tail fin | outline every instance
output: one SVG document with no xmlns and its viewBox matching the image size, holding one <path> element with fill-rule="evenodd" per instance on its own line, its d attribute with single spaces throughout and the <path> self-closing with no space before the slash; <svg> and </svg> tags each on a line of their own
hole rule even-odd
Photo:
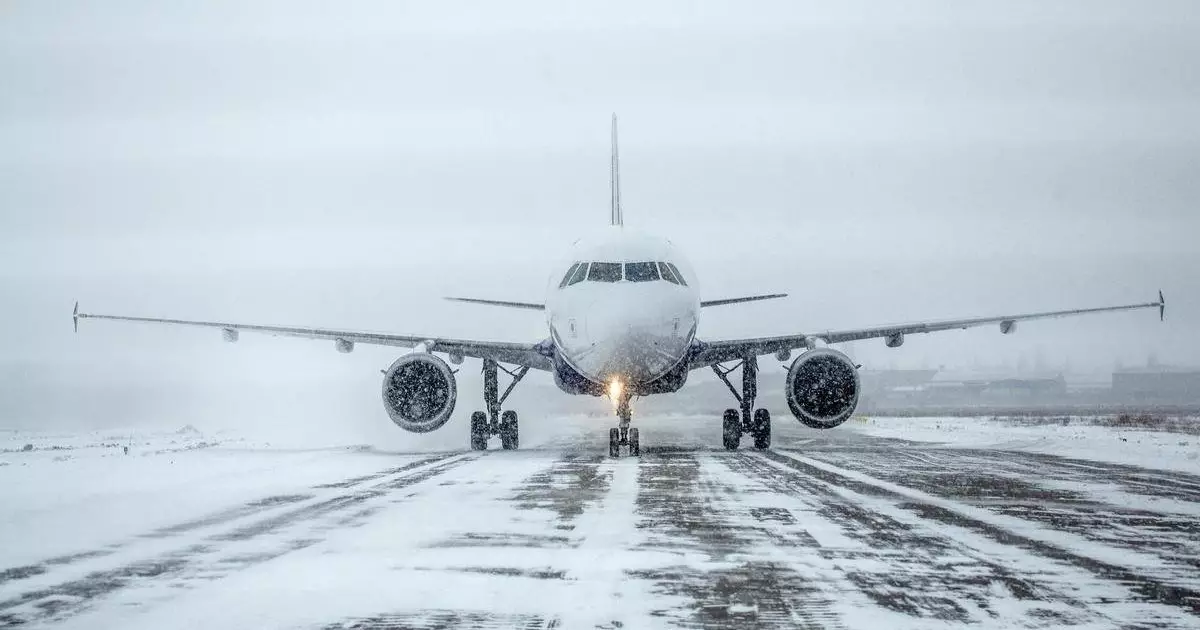
<svg viewBox="0 0 1200 630">
<path fill-rule="evenodd" d="M 610 226 L 623 226 L 623 216 L 621 204 L 620 187 L 619 160 L 617 125 L 617 117 L 615 112 L 612 117 L 612 151 L 610 169 L 610 185 L 611 191 Z"/>
</svg>

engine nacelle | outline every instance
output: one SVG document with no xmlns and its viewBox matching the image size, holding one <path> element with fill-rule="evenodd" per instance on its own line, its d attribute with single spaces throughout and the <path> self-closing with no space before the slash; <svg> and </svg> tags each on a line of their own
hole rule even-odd
<svg viewBox="0 0 1200 630">
<path fill-rule="evenodd" d="M 438 429 L 448 421 L 454 409 L 456 400 L 456 383 L 454 375 L 445 361 L 432 354 L 416 352 L 398 358 L 386 372 L 382 389 L 383 402 L 389 416 L 396 425 L 408 431 L 423 433 Z"/>
<path fill-rule="evenodd" d="M 791 412 L 801 422 L 811 428 L 826 429 L 838 426 L 849 418 L 857 406 L 860 390 L 860 379 L 856 366 L 845 354 L 830 348 L 819 348 L 805 352 L 798 357 L 789 369 L 786 382 L 786 396 Z"/>
</svg>

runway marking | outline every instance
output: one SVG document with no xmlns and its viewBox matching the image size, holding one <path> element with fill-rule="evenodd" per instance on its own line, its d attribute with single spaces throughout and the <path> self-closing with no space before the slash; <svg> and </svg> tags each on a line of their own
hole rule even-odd
<svg viewBox="0 0 1200 630">
<path fill-rule="evenodd" d="M 248 567 L 315 544 L 319 539 L 310 536 L 293 538 L 270 550 L 247 553 L 232 553 L 223 557 L 217 557 L 227 546 L 278 532 L 282 529 L 350 509 L 368 501 L 384 497 L 397 490 L 429 479 L 479 457 L 474 454 L 457 453 L 445 455 L 392 469 L 379 483 L 349 494 L 342 494 L 246 525 L 224 534 L 211 536 L 203 541 L 144 560 L 109 569 L 94 571 L 80 578 L 30 590 L 0 602 L 0 625 L 15 625 L 34 621 L 61 620 L 84 611 L 97 599 L 119 591 L 160 580 L 217 579 L 230 572 Z M 202 564 L 206 557 L 209 561 L 208 567 Z"/>
<path fill-rule="evenodd" d="M 897 502 L 898 507 L 934 521 L 975 531 L 999 543 L 1014 546 L 1085 569 L 1103 579 L 1118 583 L 1145 599 L 1180 608 L 1190 613 L 1200 615 L 1200 592 L 1193 587 L 1167 584 L 1146 574 L 1158 572 L 1162 565 L 1159 559 L 1129 550 L 1117 550 L 1091 542 L 1069 533 L 1050 530 L 1017 518 L 993 514 L 984 509 L 952 501 L 803 456 L 767 452 L 762 454 L 763 458 L 834 485 L 863 495 L 887 498 Z"/>
</svg>

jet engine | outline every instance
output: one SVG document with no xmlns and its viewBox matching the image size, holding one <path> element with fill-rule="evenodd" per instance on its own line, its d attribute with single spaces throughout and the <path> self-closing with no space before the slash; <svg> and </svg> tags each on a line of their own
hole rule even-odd
<svg viewBox="0 0 1200 630">
<path fill-rule="evenodd" d="M 826 429 L 836 427 L 849 418 L 857 406 L 860 389 L 860 379 L 856 366 L 845 354 L 830 348 L 819 348 L 805 352 L 797 358 L 789 369 L 786 381 L 786 396 L 791 412 L 801 422 L 811 428 Z"/>
<path fill-rule="evenodd" d="M 445 361 L 432 354 L 416 352 L 398 358 L 386 372 L 382 389 L 383 404 L 389 416 L 396 425 L 408 431 L 423 433 L 438 429 L 448 421 L 454 409 L 456 400 L 456 383 L 454 375 Z"/>
</svg>

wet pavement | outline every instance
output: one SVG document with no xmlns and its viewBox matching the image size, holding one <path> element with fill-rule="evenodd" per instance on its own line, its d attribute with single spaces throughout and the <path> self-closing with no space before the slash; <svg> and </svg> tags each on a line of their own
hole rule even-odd
<svg viewBox="0 0 1200 630">
<path fill-rule="evenodd" d="M 612 459 L 606 456 L 607 425 L 598 423 L 518 452 L 407 454 L 377 458 L 379 469 L 272 493 L 88 550 L 0 569 L 0 627 L 579 628 L 1061 628 L 1200 628 L 1200 476 L 1045 455 L 936 446 L 799 429 L 777 419 L 775 449 L 729 452 L 719 449 L 719 417 L 709 426 L 667 418 L 642 423 L 643 457 Z"/>
</svg>

